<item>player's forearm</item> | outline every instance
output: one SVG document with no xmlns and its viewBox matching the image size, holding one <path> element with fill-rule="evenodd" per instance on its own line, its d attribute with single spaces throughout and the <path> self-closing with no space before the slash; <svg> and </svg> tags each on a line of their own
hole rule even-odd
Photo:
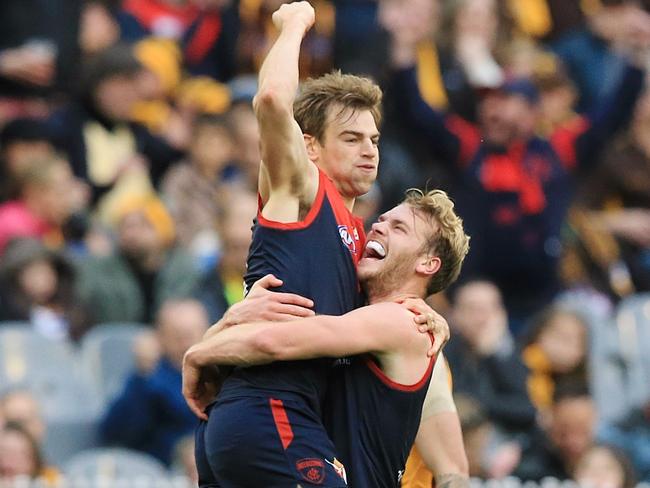
<svg viewBox="0 0 650 488">
<path fill-rule="evenodd" d="M 436 484 L 436 488 L 469 488 L 469 480 L 468 476 L 460 473 L 449 473 L 435 476 Z"/>
<path fill-rule="evenodd" d="M 225 316 L 220 320 L 211 326 L 204 334 L 202 340 L 204 341 L 210 339 L 223 330 L 227 327 L 226 320 Z"/>
<path fill-rule="evenodd" d="M 272 362 L 274 358 L 263 345 L 262 338 L 267 327 L 273 324 L 242 324 L 235 328 L 226 329 L 207 338 L 190 348 L 186 354 L 186 361 L 199 368 L 214 365 L 237 365 L 248 366 Z"/>
<path fill-rule="evenodd" d="M 304 34 L 304 26 L 299 24 L 291 25 L 283 26 L 281 33 L 269 52 L 263 63 L 259 73 L 258 93 L 255 99 L 255 107 L 258 115 L 263 115 L 264 110 L 275 109 L 292 110 L 293 103 L 299 84 L 299 75 L 298 64 L 300 47 Z"/>
</svg>

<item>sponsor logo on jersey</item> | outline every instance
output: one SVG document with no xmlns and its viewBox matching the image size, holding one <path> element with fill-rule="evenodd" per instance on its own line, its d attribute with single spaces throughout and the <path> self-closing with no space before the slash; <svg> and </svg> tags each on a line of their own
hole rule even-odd
<svg viewBox="0 0 650 488">
<path fill-rule="evenodd" d="M 343 242 L 352 254 L 356 254 L 356 243 L 359 239 L 357 230 L 353 227 L 353 233 L 351 234 L 347 225 L 338 225 L 338 230 L 340 235 Z"/>
<path fill-rule="evenodd" d="M 325 478 L 325 465 L 322 460 L 314 458 L 304 458 L 306 459 L 301 459 L 296 462 L 296 468 L 305 480 L 313 484 L 321 484 Z"/>
<path fill-rule="evenodd" d="M 397 482 L 400 483 L 402 479 L 404 474 L 404 470 L 402 469 L 403 470 L 398 470 L 397 477 Z"/>
</svg>

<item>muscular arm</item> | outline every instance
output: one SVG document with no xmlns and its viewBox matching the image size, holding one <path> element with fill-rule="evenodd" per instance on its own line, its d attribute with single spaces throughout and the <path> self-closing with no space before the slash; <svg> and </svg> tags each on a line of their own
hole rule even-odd
<svg viewBox="0 0 650 488">
<path fill-rule="evenodd" d="M 223 330 L 192 347 L 186 355 L 186 360 L 198 368 L 213 364 L 246 365 L 262 364 L 274 361 L 299 360 L 320 357 L 336 357 L 370 352 L 381 356 L 386 352 L 413 346 L 412 341 L 421 341 L 427 338 L 413 333 L 417 330 L 413 325 L 412 314 L 395 303 L 383 303 L 360 308 L 340 317 L 323 315 L 306 318 L 289 322 L 264 322 L 244 324 Z M 427 346 L 425 342 L 422 349 L 426 351 Z"/>
<path fill-rule="evenodd" d="M 261 187 L 268 187 L 271 193 L 278 192 L 299 196 L 312 192 L 312 200 L 316 193 L 318 180 L 317 171 L 308 159 L 301 130 L 293 116 L 293 103 L 299 85 L 298 58 L 302 39 L 313 23 L 313 10 L 306 2 L 284 5 L 274 14 L 273 21 L 280 30 L 280 34 L 264 61 L 259 74 L 259 88 L 253 102 L 254 110 L 260 126 L 261 148 L 263 166 L 260 170 Z"/>
</svg>

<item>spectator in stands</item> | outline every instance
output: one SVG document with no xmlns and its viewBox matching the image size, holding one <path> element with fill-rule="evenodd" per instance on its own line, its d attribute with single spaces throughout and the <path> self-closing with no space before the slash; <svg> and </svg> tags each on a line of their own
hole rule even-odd
<svg viewBox="0 0 650 488">
<path fill-rule="evenodd" d="M 505 438 L 488 418 L 476 400 L 470 396 L 461 393 L 453 397 L 457 406 L 463 434 L 463 438 L 469 465 L 469 475 L 476 478 L 487 479 L 495 478 L 500 479 L 510 474 L 520 461 L 521 455 L 521 449 L 517 443 Z"/>
<path fill-rule="evenodd" d="M 549 138 L 540 138 L 533 133 L 537 124 L 538 92 L 528 79 L 509 79 L 496 90 L 489 90 L 481 100 L 476 126 L 458 117 L 435 110 L 425 103 L 417 83 L 415 67 L 417 48 L 410 29 L 421 20 L 408 18 L 391 26 L 393 63 L 396 71 L 393 79 L 394 95 L 414 131 L 429 142 L 433 151 L 444 161 L 455 166 L 459 187 L 456 193 L 459 207 L 474 242 L 464 272 L 484 274 L 495 282 L 504 293 L 507 309 L 512 316 L 515 328 L 550 300 L 560 288 L 556 267 L 560 248 L 559 234 L 572 192 L 571 175 L 578 167 L 594 163 L 595 157 L 613 133 L 627 121 L 643 85 L 643 71 L 630 63 L 616 91 L 593 110 L 594 115 L 556 129 Z"/>
<path fill-rule="evenodd" d="M 229 306 L 243 299 L 244 295 L 243 283 L 249 247 L 252 239 L 251 231 L 253 220 L 256 216 L 257 202 L 254 195 L 241 187 L 234 187 L 227 192 L 222 202 L 221 208 L 222 214 L 218 222 L 218 230 L 222 245 L 221 254 L 218 264 L 204 275 L 195 292 L 195 297 L 202 302 L 208 312 L 211 324 L 218 321 Z"/>
<path fill-rule="evenodd" d="M 224 117 L 215 115 L 205 115 L 198 118 L 194 125 L 187 161 L 172 167 L 165 177 L 162 184 L 162 196 L 173 217 L 177 231 L 179 244 L 199 256 L 206 254 L 205 246 L 211 244 L 210 253 L 216 254 L 218 243 L 215 226 L 218 220 L 218 205 L 219 191 L 223 171 L 232 160 L 235 146 L 229 126 Z"/>
<path fill-rule="evenodd" d="M 43 461 L 41 456 L 40 447 L 36 441 L 26 429 L 18 424 L 11 423 L 7 423 L 0 430 L 0 481 L 10 483 L 21 477 L 26 477 L 31 480 L 34 480 L 40 476 L 43 468 Z"/>
<path fill-rule="evenodd" d="M 635 476 L 630 462 L 622 451 L 607 445 L 599 444 L 591 447 L 582 455 L 577 463 L 573 473 L 573 478 L 581 487 L 600 488 L 633 488 L 635 485 Z"/>
<path fill-rule="evenodd" d="M 583 318 L 574 312 L 551 306 L 541 312 L 534 321 L 522 355 L 523 361 L 530 373 L 527 381 L 530 398 L 538 409 L 543 413 L 547 411 L 553 402 L 554 391 L 558 384 L 565 381 L 574 381 L 587 382 L 586 367 L 588 340 L 588 327 Z"/>
<path fill-rule="evenodd" d="M 144 197 L 131 197 L 121 202 L 117 212 L 117 247 L 111 255 L 99 257 L 89 256 L 80 260 L 78 288 L 80 297 L 91 315 L 92 323 L 113 322 L 117 321 L 151 323 L 163 302 L 169 298 L 189 296 L 198 280 L 198 271 L 191 257 L 181 249 L 174 245 L 175 231 L 172 219 L 162 202 L 155 195 Z"/>
<path fill-rule="evenodd" d="M 30 391 L 27 389 L 17 387 L 4 392 L 0 397 L 0 415 L 6 423 L 12 423 L 17 424 L 26 430 L 37 443 L 43 443 L 45 436 L 46 426 L 41 413 L 41 409 L 39 403 Z"/>
<path fill-rule="evenodd" d="M 284 1 L 280 0 L 262 0 L 251 2 L 241 2 L 241 32 L 238 39 L 238 64 L 239 72 L 247 74 L 258 72 L 265 57 L 273 42 L 273 37 L 269 28 L 272 15 Z M 314 28 L 307 32 L 302 42 L 300 56 L 300 76 L 317 77 L 331 70 L 332 54 L 331 38 L 334 30 L 334 10 L 331 0 L 312 0 L 310 3 L 316 11 Z"/>
<path fill-rule="evenodd" d="M 180 153 L 161 139 L 154 137 L 143 126 L 130 122 L 131 113 L 135 103 L 141 99 L 140 86 L 142 68 L 129 46 L 117 45 L 109 48 L 87 61 L 82 72 L 82 86 L 80 98 L 69 107 L 55 114 L 50 122 L 60 144 L 68 155 L 75 175 L 90 184 L 92 189 L 92 202 L 99 212 L 99 216 L 105 224 L 114 218 L 117 202 L 126 194 L 144 195 L 150 193 L 170 164 L 180 157 Z"/>
<path fill-rule="evenodd" d="M 87 328 L 87 318 L 75 294 L 75 268 L 61 254 L 47 249 L 41 242 L 31 239 L 17 239 L 12 241 L 5 251 L 0 266 L 0 320 L 31 322 L 34 329 L 46 336 L 55 339 L 69 339 L 78 340 Z"/>
<path fill-rule="evenodd" d="M 83 204 L 83 197 L 80 193 L 67 161 L 55 156 L 30 162 L 27 168 L 21 172 L 17 182 L 17 198 L 0 205 L 0 255 L 11 239 L 21 237 L 33 237 L 41 240 L 50 247 L 61 247 L 63 243 L 62 227 L 75 209 Z"/>
<path fill-rule="evenodd" d="M 603 260 L 598 260 L 598 255 L 589 255 L 585 263 L 589 268 L 597 267 L 601 269 L 599 274 L 607 276 L 615 266 L 626 268 L 632 284 L 628 292 L 650 291 L 650 92 L 646 92 L 637 105 L 633 122 L 628 133 L 621 136 L 606 152 L 602 163 L 585 185 L 581 200 L 582 207 L 589 210 L 590 223 L 595 232 L 601 232 L 610 237 L 612 252 Z"/>
<path fill-rule="evenodd" d="M 45 123 L 36 119 L 14 119 L 5 125 L 0 134 L 0 202 L 17 197 L 15 187 L 20 173 L 26 169 L 31 161 L 45 159 L 52 156 L 54 152 L 51 132 Z"/>
<path fill-rule="evenodd" d="M 650 38 L 650 15 L 639 2 L 627 0 L 605 0 L 591 4 L 580 2 L 568 2 L 561 0 L 545 0 L 550 4 L 554 24 L 560 26 L 567 23 L 573 23 L 561 36 L 559 32 L 550 33 L 556 37 L 548 44 L 562 60 L 577 86 L 580 100 L 578 108 L 582 112 L 588 111 L 598 100 L 611 94 L 625 67 L 625 53 L 647 43 Z M 583 21 L 572 22 L 570 10 L 581 10 L 587 15 Z"/>
<path fill-rule="evenodd" d="M 619 303 L 614 317 L 606 322 L 594 322 L 592 347 L 590 349 L 590 378 L 601 421 L 599 432 L 599 439 L 624 451 L 632 462 L 639 478 L 645 480 L 650 480 L 650 358 L 647 353 L 650 347 L 650 329 L 648 325 L 648 310 L 650 310 L 650 297 L 645 293 L 627 297 Z"/>
<path fill-rule="evenodd" d="M 513 474 L 523 480 L 531 480 L 538 481 L 547 476 L 551 476 L 561 480 L 568 479 L 582 456 L 591 447 L 595 440 L 597 417 L 595 405 L 585 384 L 577 381 L 562 383 L 555 391 L 549 418 L 543 432 L 538 432 L 538 438 L 534 439 L 524 447 L 521 462 Z"/>
<path fill-rule="evenodd" d="M 239 28 L 239 22 L 237 8 L 238 2 L 218 0 L 128 0 L 123 2 L 117 16 L 120 25 L 122 39 L 128 41 L 136 41 L 148 36 L 166 38 L 177 42 L 182 52 L 184 64 L 188 71 L 194 75 L 206 75 L 221 81 L 227 81 L 235 74 L 236 60 L 236 44 Z"/>
<path fill-rule="evenodd" d="M 0 3 L 0 94 L 0 127 L 9 119 L 16 117 L 43 116 L 47 115 L 49 109 L 43 98 L 57 92 L 67 92 L 71 90 L 75 78 L 79 55 L 77 38 L 78 26 L 82 0 L 5 0 Z"/>
<path fill-rule="evenodd" d="M 526 431 L 535 425 L 536 410 L 529 397 L 526 388 L 527 370 L 520 358 L 513 339 L 508 329 L 507 313 L 503 305 L 501 294 L 497 287 L 489 281 L 473 280 L 459 285 L 454 292 L 452 301 L 453 305 L 450 323 L 454 333 L 450 342 L 445 351 L 453 376 L 454 391 L 463 393 L 474 397 L 490 421 L 501 431 L 510 433 Z"/>
<path fill-rule="evenodd" d="M 232 129 L 235 142 L 235 152 L 234 157 L 244 184 L 251 191 L 256 192 L 258 183 L 259 169 L 261 160 L 260 147 L 260 137 L 258 123 L 252 108 L 252 99 L 249 101 L 243 101 L 234 105 L 228 115 Z"/>
<path fill-rule="evenodd" d="M 138 369 L 129 377 L 122 392 L 111 404 L 101 424 L 101 434 L 105 443 L 127 447 L 143 451 L 156 457 L 169 466 L 172 461 L 174 447 L 179 440 L 193 431 L 197 423 L 197 419 L 188 408 L 181 393 L 182 376 L 181 372 L 183 355 L 189 347 L 200 340 L 209 326 L 207 314 L 201 304 L 192 300 L 172 300 L 165 301 L 157 315 L 157 333 L 162 353 L 158 362 L 153 364 L 153 369 Z M 137 365 L 152 364 L 149 360 L 143 361 L 136 360 Z"/>
</svg>

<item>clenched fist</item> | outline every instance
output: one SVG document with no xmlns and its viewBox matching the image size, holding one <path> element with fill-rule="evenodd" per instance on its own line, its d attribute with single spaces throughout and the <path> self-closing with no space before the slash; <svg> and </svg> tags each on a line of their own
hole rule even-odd
<svg viewBox="0 0 650 488">
<path fill-rule="evenodd" d="M 288 4 L 284 4 L 273 14 L 272 19 L 275 26 L 279 31 L 289 26 L 296 27 L 301 27 L 306 32 L 311 28 L 315 21 L 315 11 L 308 1 L 304 1 L 297 2 Z"/>
</svg>

